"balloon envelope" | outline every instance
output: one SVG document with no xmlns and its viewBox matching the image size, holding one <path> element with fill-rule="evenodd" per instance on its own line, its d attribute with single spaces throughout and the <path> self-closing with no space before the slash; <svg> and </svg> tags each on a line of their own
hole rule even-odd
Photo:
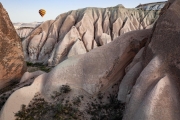
<svg viewBox="0 0 180 120">
<path fill-rule="evenodd" d="M 39 13 L 42 17 L 46 14 L 46 11 L 43 9 L 41 9 L 40 8 Z"/>
</svg>

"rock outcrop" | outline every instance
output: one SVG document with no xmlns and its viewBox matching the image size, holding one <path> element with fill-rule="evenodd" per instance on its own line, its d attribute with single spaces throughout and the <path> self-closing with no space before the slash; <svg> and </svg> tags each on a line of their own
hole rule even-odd
<svg viewBox="0 0 180 120">
<path fill-rule="evenodd" d="M 0 119 L 6 120 L 11 119 L 11 120 L 15 119 L 14 114 L 20 110 L 22 104 L 28 105 L 31 100 L 37 92 L 41 93 L 47 100 L 51 100 L 51 97 L 54 91 L 58 90 L 60 86 L 68 84 L 74 92 L 72 96 L 77 95 L 81 95 L 83 92 L 83 96 L 91 96 L 95 95 L 100 91 L 106 93 L 111 86 L 118 82 L 124 75 L 124 70 L 126 66 L 130 63 L 136 54 L 146 43 L 147 39 L 151 32 L 150 28 L 149 30 L 132 31 L 117 38 L 109 44 L 97 48 L 83 55 L 72 57 L 68 58 L 70 59 L 65 60 L 55 67 L 51 72 L 43 74 L 37 77 L 32 85 L 27 87 L 22 88 L 14 92 L 9 98 L 1 111 L 1 115 Z"/>
<path fill-rule="evenodd" d="M 22 50 L 22 46 L 21 41 L 14 28 L 12 22 L 11 22 L 7 12 L 6 12 L 1 3 L 0 4 L 0 89 L 8 85 L 13 82 L 18 81 L 20 80 L 23 74 L 26 70 L 26 64 L 24 61 L 24 56 Z"/>
<path fill-rule="evenodd" d="M 125 8 L 121 5 L 116 6 L 108 8 L 87 8 L 76 10 L 70 11 L 66 13 L 59 15 L 56 19 L 51 21 L 47 21 L 43 23 L 30 34 L 23 42 L 23 49 L 25 55 L 26 61 L 34 63 L 40 63 L 47 64 L 50 66 L 55 66 L 67 58 L 69 53 L 72 46 L 76 46 L 84 49 L 83 52 L 76 53 L 76 55 L 85 53 L 90 51 L 95 48 L 106 44 L 112 41 L 119 36 L 124 34 L 130 31 L 141 29 L 150 28 L 149 26 L 153 24 L 153 22 L 157 19 L 159 15 L 159 11 L 151 11 L 146 15 L 146 11 L 139 10 L 135 9 L 129 9 Z M 140 25 L 139 21 L 143 19 L 144 19 Z M 80 39 L 81 43 L 76 44 Z"/>
<path fill-rule="evenodd" d="M 179 88 L 180 88 L 179 80 L 180 72 L 179 62 L 180 56 L 179 49 L 180 51 L 179 43 L 180 45 L 180 23 L 179 25 L 180 17 L 180 0 L 174 0 L 174 2 L 172 1 L 167 2 L 161 13 L 161 15 L 157 21 L 153 29 L 152 34 L 147 43 L 144 49 L 144 51 L 140 58 L 140 59 L 135 58 L 130 66 L 128 67 L 127 72 L 123 79 L 119 88 L 119 94 L 118 99 L 126 103 L 126 110 L 124 116 L 124 120 L 168 120 L 178 120 L 180 117 L 180 98 L 179 96 L 180 92 Z"/>
</svg>

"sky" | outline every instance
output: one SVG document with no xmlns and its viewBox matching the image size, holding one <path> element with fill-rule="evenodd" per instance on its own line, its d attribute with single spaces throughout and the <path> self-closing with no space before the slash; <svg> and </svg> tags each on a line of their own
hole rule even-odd
<svg viewBox="0 0 180 120">
<path fill-rule="evenodd" d="M 133 8 L 140 4 L 141 2 L 141 4 L 153 2 L 158 2 L 163 0 L 0 0 L 1 3 L 8 13 L 12 22 L 14 23 L 21 22 L 27 23 L 32 22 L 40 22 L 48 20 L 54 20 L 59 14 L 70 11 L 70 10 L 74 10 L 87 7 L 100 7 L 102 8 L 115 6 L 119 4 L 123 4 L 126 8 Z M 38 12 L 39 10 L 40 9 L 45 9 L 46 11 L 46 15 L 43 17 L 40 16 Z"/>
</svg>

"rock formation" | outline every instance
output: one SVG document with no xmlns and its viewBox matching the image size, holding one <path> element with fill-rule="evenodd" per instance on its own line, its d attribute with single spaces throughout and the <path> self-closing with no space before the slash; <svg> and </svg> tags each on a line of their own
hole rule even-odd
<svg viewBox="0 0 180 120">
<path fill-rule="evenodd" d="M 26 65 L 24 61 L 24 56 L 22 50 L 22 46 L 21 41 L 14 28 L 13 25 L 10 20 L 8 14 L 3 7 L 1 3 L 0 4 L 0 89 L 8 85 L 13 82 L 18 81 L 20 80 L 23 74 L 26 70 Z"/>
<path fill-rule="evenodd" d="M 15 28 L 17 33 L 21 39 L 23 39 L 27 37 L 33 30 L 41 24 L 41 22 L 34 22 L 32 23 L 13 23 L 13 24 Z"/>
<path fill-rule="evenodd" d="M 26 73 L 21 80 L 29 83 L 33 82 L 30 86 L 27 86 L 17 90 L 10 96 L 1 110 L 0 119 L 5 120 L 15 120 L 15 114 L 20 110 L 22 105 L 31 106 L 32 99 L 36 98 L 36 93 L 38 93 L 44 98 L 46 102 L 53 104 L 53 97 L 52 96 L 55 90 L 56 97 L 63 95 L 56 92 L 64 85 L 68 85 L 72 90 L 71 92 L 62 97 L 57 101 L 64 101 L 61 99 L 72 98 L 75 96 L 83 95 L 83 102 L 89 103 L 94 100 L 92 98 L 98 99 L 99 95 L 99 92 L 103 93 L 103 97 L 106 99 L 108 93 L 118 94 L 117 99 L 126 104 L 123 120 L 178 120 L 180 117 L 180 98 L 179 81 L 180 67 L 179 63 L 180 55 L 179 51 L 180 21 L 180 0 L 169 0 L 161 11 L 160 16 L 154 24 L 153 29 L 136 30 L 139 24 L 135 22 L 135 17 L 127 17 L 126 15 L 133 14 L 138 15 L 130 9 L 128 13 L 121 5 L 114 8 L 121 9 L 121 12 L 114 12 L 117 10 L 113 8 L 103 9 L 89 8 L 65 13 L 57 17 L 55 21 L 51 20 L 47 21 L 39 26 L 27 39 L 23 41 L 24 49 L 23 47 L 27 60 L 34 62 L 38 62 L 49 63 L 49 65 L 57 65 L 48 73 L 39 72 L 35 73 Z M 88 106 L 84 103 L 78 106 L 80 111 L 85 111 Z M 144 28 L 147 24 L 149 19 L 145 19 L 141 27 Z M 91 116 L 86 115 L 83 119 L 90 119 Z M 51 119 L 47 114 L 43 117 L 47 119 Z M 123 19 L 114 16 L 119 16 L 120 13 Z M 57 107 L 63 109 L 60 103 Z M 149 14 L 154 16 L 154 11 Z M 34 83 L 31 79 L 35 76 Z M 97 116 L 101 117 L 102 112 Z M 96 114 L 98 110 L 92 113 Z M 65 111 L 67 114 L 69 111 Z M 93 106 L 97 105 L 91 104 Z"/>
<path fill-rule="evenodd" d="M 123 79 L 119 88 L 119 94 L 118 99 L 126 103 L 126 110 L 124 116 L 124 120 L 168 120 L 178 120 L 180 117 L 180 103 L 179 105 L 180 100 L 179 93 L 180 95 L 179 84 L 179 77 L 180 73 L 179 62 L 180 55 L 179 53 L 180 47 L 179 49 L 180 37 L 179 39 L 180 33 L 180 27 L 179 23 L 180 17 L 179 13 L 180 11 L 180 1 L 178 0 L 173 1 L 169 1 L 165 6 L 162 11 L 162 13 L 158 20 L 153 29 L 152 34 L 147 43 L 144 49 L 143 55 L 141 51 L 140 51 L 139 55 L 133 60 L 132 65 L 128 66 L 127 72 Z M 141 54 L 141 58 L 137 57 Z"/>
<path fill-rule="evenodd" d="M 23 42 L 23 50 L 25 55 L 26 61 L 34 63 L 40 63 L 47 64 L 50 66 L 55 66 L 67 58 L 69 54 L 72 56 L 85 53 L 90 51 L 95 48 L 106 44 L 112 41 L 119 36 L 130 31 L 146 28 L 150 28 L 149 26 L 153 24 L 153 22 L 157 19 L 159 15 L 159 11 L 151 11 L 146 15 L 146 11 L 139 10 L 135 9 L 129 9 L 125 8 L 121 5 L 116 6 L 108 8 L 87 8 L 76 10 L 70 11 L 66 13 L 59 15 L 56 19 L 51 21 L 47 21 L 43 23 L 30 34 Z M 74 45 L 83 49 L 83 52 L 80 52 L 73 55 L 72 52 L 70 53 L 71 49 Z M 144 19 L 140 25 L 139 21 L 143 19 Z"/>
<path fill-rule="evenodd" d="M 108 93 L 108 89 L 113 85 L 119 81 L 124 75 L 124 70 L 126 66 L 130 63 L 136 54 L 146 43 L 147 39 L 151 32 L 151 28 L 147 30 L 133 31 L 123 35 L 117 38 L 110 43 L 101 47 L 99 47 L 83 55 L 72 57 L 68 58 L 70 59 L 65 60 L 59 64 L 52 70 L 49 73 L 43 74 L 37 77 L 32 85 L 27 87 L 22 88 L 14 92 L 9 98 L 5 104 L 2 110 L 0 119 L 14 119 L 14 113 L 17 113 L 20 109 L 22 104 L 28 105 L 29 103 L 37 92 L 41 93 L 46 100 L 51 100 L 51 97 L 54 91 L 58 90 L 60 86 L 68 84 L 74 92 L 73 95 L 71 93 L 70 97 L 83 94 L 83 96 L 95 95 L 100 91 L 104 93 Z"/>
</svg>

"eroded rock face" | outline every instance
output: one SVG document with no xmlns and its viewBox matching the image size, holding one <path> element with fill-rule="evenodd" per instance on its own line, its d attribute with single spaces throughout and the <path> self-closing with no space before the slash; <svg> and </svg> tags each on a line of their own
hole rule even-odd
<svg viewBox="0 0 180 120">
<path fill-rule="evenodd" d="M 6 86 L 11 83 L 11 82 L 20 80 L 23 74 L 26 70 L 26 65 L 24 61 L 24 56 L 22 50 L 22 46 L 21 41 L 14 28 L 13 25 L 10 20 L 8 14 L 3 7 L 1 3 L 0 4 L 0 89 Z"/>
<path fill-rule="evenodd" d="M 119 81 L 124 75 L 124 70 L 126 66 L 130 63 L 136 54 L 145 44 L 147 39 L 151 32 L 151 30 L 142 30 L 140 31 L 133 31 L 123 35 L 117 38 L 109 44 L 97 48 L 85 54 L 73 57 L 69 57 L 69 59 L 65 60 L 56 66 L 51 72 L 43 74 L 37 77 L 32 85 L 27 87 L 22 88 L 14 92 L 9 98 L 1 111 L 0 119 L 6 120 L 11 119 L 11 120 L 15 119 L 14 114 L 20 110 L 22 104 L 28 105 L 31 100 L 37 92 L 41 93 L 46 100 L 51 100 L 51 97 L 54 91 L 58 90 L 61 85 L 66 85 L 66 84 L 70 86 L 73 92 L 70 96 L 76 95 L 80 95 L 83 90 L 84 96 L 96 95 L 99 91 L 107 93 L 111 86 Z M 83 100 L 87 103 L 89 101 Z M 86 108 L 83 106 L 83 110 Z M 31 92 L 26 93 L 30 90 Z"/>
<path fill-rule="evenodd" d="M 28 28 L 20 28 L 16 29 L 16 31 L 20 38 L 23 39 L 29 35 L 33 30 L 34 29 L 36 28 L 30 28 L 26 27 Z"/>
<path fill-rule="evenodd" d="M 180 70 L 179 64 L 180 54 L 179 52 L 180 48 L 179 46 L 180 42 L 180 26 L 179 22 L 180 18 L 179 11 L 180 13 L 180 0 L 175 0 L 173 1 L 169 1 L 162 10 L 161 15 L 157 21 L 152 31 L 152 35 L 149 39 L 148 43 L 145 48 L 141 59 L 136 59 L 136 64 L 133 66 L 127 69 L 131 68 L 127 73 L 123 79 L 119 88 L 119 94 L 118 99 L 126 103 L 126 110 L 124 116 L 124 120 L 168 120 L 178 120 L 180 117 L 180 98 L 179 96 L 180 92 L 179 88 L 180 84 L 179 80 Z M 138 71 L 133 71 L 136 69 Z M 143 69 L 140 67 L 143 66 Z"/>
<path fill-rule="evenodd" d="M 55 66 L 59 63 L 66 59 L 71 47 L 76 44 L 79 39 L 81 40 L 87 53 L 88 52 L 95 48 L 106 44 L 112 41 L 119 36 L 131 31 L 140 29 L 149 28 L 158 17 L 159 15 L 159 11 L 152 11 L 145 17 L 140 26 L 139 22 L 146 14 L 145 12 L 140 10 L 134 9 L 129 9 L 122 7 L 122 4 L 117 6 L 108 8 L 87 8 L 76 10 L 71 11 L 60 15 L 54 20 L 50 22 L 46 21 L 31 33 L 30 36 L 23 41 L 23 45 L 25 57 L 27 61 L 35 63 L 38 62 L 46 64 L 50 66 Z"/>
</svg>

